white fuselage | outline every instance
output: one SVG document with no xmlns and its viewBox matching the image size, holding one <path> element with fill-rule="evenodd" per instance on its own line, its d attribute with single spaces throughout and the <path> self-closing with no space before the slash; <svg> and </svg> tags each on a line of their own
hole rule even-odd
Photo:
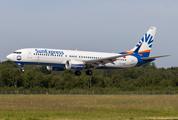
<svg viewBox="0 0 178 120">
<path fill-rule="evenodd" d="M 54 66 L 59 67 L 63 67 L 65 68 L 66 61 L 69 60 L 74 60 L 84 62 L 88 60 L 94 60 L 99 59 L 116 56 L 120 54 L 116 53 L 112 53 L 96 52 L 81 51 L 73 50 L 69 50 L 53 49 L 35 48 L 27 48 L 25 49 L 20 49 L 8 55 L 7 58 L 8 59 L 16 63 L 23 64 L 37 65 Z M 104 65 L 101 64 L 96 68 L 101 69 L 116 69 L 123 68 L 134 67 L 138 62 L 137 58 L 133 56 L 127 56 L 125 57 L 118 57 L 116 61 L 115 60 L 113 65 L 113 63 L 108 63 Z"/>
</svg>

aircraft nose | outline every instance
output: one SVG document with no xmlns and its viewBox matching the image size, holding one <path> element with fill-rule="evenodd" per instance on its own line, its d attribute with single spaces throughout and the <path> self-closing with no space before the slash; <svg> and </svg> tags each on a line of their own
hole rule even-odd
<svg viewBox="0 0 178 120">
<path fill-rule="evenodd" d="M 13 58 L 11 54 L 10 54 L 6 56 L 7 59 L 11 61 L 13 60 Z"/>
<path fill-rule="evenodd" d="M 9 59 L 10 57 L 10 55 L 7 55 L 6 58 Z"/>
</svg>

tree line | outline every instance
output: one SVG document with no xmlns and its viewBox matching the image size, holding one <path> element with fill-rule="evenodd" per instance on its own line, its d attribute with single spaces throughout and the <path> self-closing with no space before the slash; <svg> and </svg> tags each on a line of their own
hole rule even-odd
<svg viewBox="0 0 178 120">
<path fill-rule="evenodd" d="M 143 65 L 139 67 L 135 67 L 131 68 L 114 70 L 92 70 L 93 72 L 92 76 L 88 76 L 85 74 L 86 70 L 82 70 L 82 76 L 75 76 L 73 71 L 68 70 L 60 71 L 48 71 L 45 66 L 40 66 L 24 65 L 25 71 L 23 74 L 21 71 L 21 67 L 16 65 L 10 61 L 5 61 L 0 63 L 0 90 L 9 89 L 9 90 L 18 89 L 22 90 L 26 89 L 33 90 L 45 90 L 49 89 L 58 90 L 87 90 L 92 88 L 92 90 L 113 90 L 128 91 L 145 90 L 143 91 L 150 90 L 148 91 L 155 90 L 178 90 L 178 67 L 164 68 L 157 68 L 154 62 Z M 90 82 L 91 79 L 91 84 Z"/>
</svg>

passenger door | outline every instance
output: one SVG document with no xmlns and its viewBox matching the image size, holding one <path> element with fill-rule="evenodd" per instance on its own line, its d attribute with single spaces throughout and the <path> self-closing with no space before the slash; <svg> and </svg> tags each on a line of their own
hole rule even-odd
<svg viewBox="0 0 178 120">
<path fill-rule="evenodd" d="M 30 60 L 32 57 L 32 51 L 31 50 L 27 50 L 27 56 Z"/>
</svg>

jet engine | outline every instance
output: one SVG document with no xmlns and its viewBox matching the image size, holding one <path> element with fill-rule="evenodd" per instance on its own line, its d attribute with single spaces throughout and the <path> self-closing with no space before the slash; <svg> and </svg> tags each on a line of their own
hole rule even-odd
<svg viewBox="0 0 178 120">
<path fill-rule="evenodd" d="M 73 60 L 67 60 L 65 65 L 66 69 L 71 70 L 82 70 L 84 67 L 84 62 Z"/>
</svg>

